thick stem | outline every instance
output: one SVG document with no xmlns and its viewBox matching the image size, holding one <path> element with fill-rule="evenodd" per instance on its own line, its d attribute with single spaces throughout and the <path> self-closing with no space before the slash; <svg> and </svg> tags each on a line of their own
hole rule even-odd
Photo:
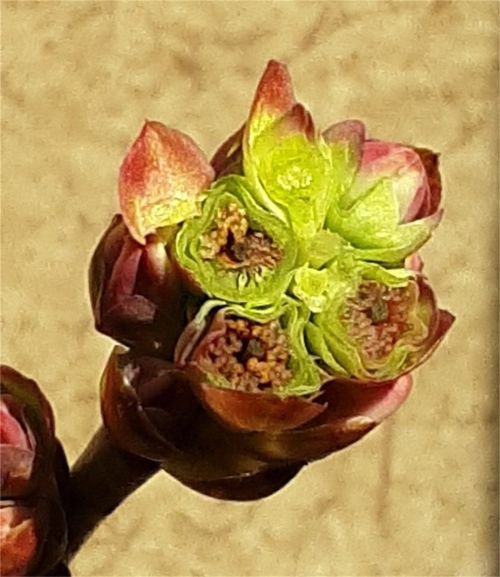
<svg viewBox="0 0 500 577">
<path fill-rule="evenodd" d="M 100 523 L 104 519 L 131 494 L 160 469 L 158 464 L 122 451 L 113 444 L 105 428 L 101 426 L 74 465 L 71 472 L 68 514 L 68 538 L 67 559 L 69 560 L 75 555 L 86 539 Z"/>
</svg>

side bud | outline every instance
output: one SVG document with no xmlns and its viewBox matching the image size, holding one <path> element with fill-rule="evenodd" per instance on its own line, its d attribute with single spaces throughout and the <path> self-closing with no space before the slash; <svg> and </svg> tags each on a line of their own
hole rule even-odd
<svg viewBox="0 0 500 577">
<path fill-rule="evenodd" d="M 25 377 L 10 367 L 1 366 L 0 430 L 1 484 L 2 493 L 0 502 L 1 576 L 51 574 L 51 570 L 63 557 L 66 544 L 66 520 L 63 508 L 68 472 L 66 460 L 61 447 L 55 437 L 53 416 L 50 406 L 35 382 Z"/>
<path fill-rule="evenodd" d="M 97 330 L 126 345 L 135 346 L 146 350 L 168 354 L 172 350 L 182 326 L 184 309 L 185 294 L 183 297 L 182 284 L 170 255 L 170 240 L 176 232 L 173 228 L 163 232 L 163 236 L 149 235 L 145 245 L 141 245 L 130 236 L 121 216 L 116 215 L 102 237 L 93 255 L 89 270 L 89 289 L 92 309 Z"/>
</svg>

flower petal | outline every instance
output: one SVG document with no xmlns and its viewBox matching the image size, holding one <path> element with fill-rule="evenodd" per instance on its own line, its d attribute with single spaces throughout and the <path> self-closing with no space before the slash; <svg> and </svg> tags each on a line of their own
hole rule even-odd
<svg viewBox="0 0 500 577">
<path fill-rule="evenodd" d="M 36 460 L 35 453 L 30 449 L 22 449 L 7 445 L 0 445 L 0 472 L 1 490 L 2 498 L 12 498 L 18 496 L 24 496 L 30 492 L 34 483 L 32 478 Z"/>
<path fill-rule="evenodd" d="M 0 445 L 8 445 L 20 449 L 30 449 L 29 439 L 25 431 L 17 419 L 12 415 L 6 400 L 0 398 Z"/>
<path fill-rule="evenodd" d="M 256 457 L 273 461 L 312 461 L 323 458 L 334 452 L 338 451 L 359 440 L 377 425 L 369 417 L 353 417 L 349 419 L 340 419 L 330 423 L 308 428 L 291 430 L 278 433 L 253 433 L 244 438 L 247 449 L 253 451 Z"/>
<path fill-rule="evenodd" d="M 116 216 L 102 237 L 92 257 L 89 272 L 89 288 L 96 329 L 128 346 L 137 346 L 157 352 L 161 349 L 167 356 L 172 349 L 180 331 L 184 311 L 181 303 L 182 297 L 182 282 L 168 252 L 168 247 L 158 235 L 150 235 L 144 247 L 131 238 L 120 216 Z"/>
<path fill-rule="evenodd" d="M 275 127 L 273 127 L 273 134 L 275 138 L 284 138 L 296 135 L 304 135 L 308 141 L 312 141 L 315 135 L 315 129 L 312 117 L 309 111 L 300 103 L 296 103 L 289 111 L 277 120 Z"/>
<path fill-rule="evenodd" d="M 411 365 L 407 367 L 407 371 L 412 371 L 430 357 L 442 340 L 455 321 L 455 316 L 443 309 L 438 309 L 436 297 L 435 293 L 426 281 L 424 277 L 421 276 L 417 278 L 420 296 L 419 300 L 420 304 L 420 314 L 428 326 L 429 330 L 427 338 L 420 349 L 414 355 Z"/>
<path fill-rule="evenodd" d="M 363 122 L 355 119 L 351 119 L 334 124 L 324 131 L 323 132 L 323 137 L 327 143 L 331 144 L 342 143 L 346 143 L 352 152 L 353 157 L 357 159 L 358 162 L 361 162 L 362 152 L 362 146 L 366 138 L 366 130 Z"/>
<path fill-rule="evenodd" d="M 345 192 L 351 185 L 353 179 L 361 164 L 363 147 L 365 140 L 366 133 L 364 124 L 358 120 L 347 120 L 331 126 L 323 132 L 323 139 L 330 145 L 332 152 L 332 159 L 335 169 L 335 174 L 336 178 L 339 182 L 340 193 Z"/>
<path fill-rule="evenodd" d="M 404 264 L 404 268 L 405 268 L 416 273 L 422 273 L 424 264 L 422 259 L 418 253 L 414 253 L 405 259 Z"/>
<path fill-rule="evenodd" d="M 362 191 L 367 191 L 383 178 L 390 181 L 392 190 L 398 202 L 400 217 L 400 222 L 412 222 L 429 195 L 429 188 L 424 167 L 417 153 L 412 149 L 403 145 L 373 140 L 365 141 L 359 175 L 355 185 L 356 195 Z"/>
<path fill-rule="evenodd" d="M 203 192 L 209 185 L 215 175 L 213 169 L 204 155 L 191 138 L 175 129 L 169 128 L 158 122 L 147 121 L 137 139 L 130 149 L 121 166 L 119 180 L 119 194 L 121 211 L 125 222 L 133 238 L 139 243 L 144 244 L 146 235 L 155 232 L 158 228 L 172 225 L 198 214 Z"/>
<path fill-rule="evenodd" d="M 328 403 L 328 407 L 324 414 L 319 417 L 315 424 L 330 423 L 337 420 L 348 420 L 352 418 L 365 417 L 378 424 L 395 412 L 409 396 L 412 388 L 412 375 L 405 375 L 390 383 L 375 387 L 363 388 L 356 384 L 349 384 L 338 382 L 330 382 L 325 385 L 325 399 Z"/>
<path fill-rule="evenodd" d="M 131 323 L 152 323 L 157 308 L 152 302 L 141 295 L 134 294 L 142 252 L 142 247 L 130 238 L 126 238 L 119 256 L 109 278 L 108 288 L 105 294 L 104 306 L 109 315 L 114 315 L 117 321 L 124 324 Z"/>
<path fill-rule="evenodd" d="M 23 415 L 24 421 L 24 407 L 30 407 L 29 422 L 29 427 L 26 427 L 26 431 L 30 431 L 34 435 L 34 439 L 30 439 L 30 446 L 45 455 L 46 452 L 48 455 L 53 448 L 54 440 L 54 418 L 51 406 L 35 381 L 26 377 L 14 369 L 6 365 L 0 365 L 0 380 L 2 391 L 2 395 L 12 399 L 15 404 L 19 405 L 19 410 Z"/>
</svg>

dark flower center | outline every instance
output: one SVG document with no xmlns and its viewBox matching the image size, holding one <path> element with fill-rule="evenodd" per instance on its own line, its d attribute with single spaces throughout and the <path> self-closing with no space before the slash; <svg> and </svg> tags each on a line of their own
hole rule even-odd
<svg viewBox="0 0 500 577">
<path fill-rule="evenodd" d="M 416 288 L 412 282 L 405 287 L 394 288 L 385 286 L 373 281 L 365 281 L 359 285 L 356 296 L 348 300 L 346 308 L 341 318 L 348 331 L 349 335 L 357 344 L 368 361 L 378 361 L 388 356 L 392 351 L 398 340 L 413 327 L 408 320 L 411 308 L 415 301 L 415 294 Z"/>
<path fill-rule="evenodd" d="M 208 363 L 207 370 L 222 375 L 230 384 L 233 389 L 252 392 L 277 390 L 285 385 L 292 377 L 292 373 L 287 367 L 289 359 L 288 341 L 286 336 L 276 320 L 263 324 L 257 324 L 245 319 L 225 319 L 224 333 L 211 342 L 208 347 L 206 360 Z"/>
<path fill-rule="evenodd" d="M 244 209 L 239 208 L 236 204 L 232 203 L 219 210 L 211 230 L 203 236 L 201 254 L 204 259 L 211 260 L 216 259 L 227 269 L 239 270 L 244 269 L 251 273 L 259 271 L 263 268 L 274 269 L 282 258 L 282 251 L 266 234 L 251 229 Z"/>
</svg>

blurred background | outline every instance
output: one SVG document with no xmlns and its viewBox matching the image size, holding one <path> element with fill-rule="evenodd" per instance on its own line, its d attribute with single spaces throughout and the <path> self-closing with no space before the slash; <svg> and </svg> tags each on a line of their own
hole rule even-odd
<svg viewBox="0 0 500 577">
<path fill-rule="evenodd" d="M 87 265 L 97 240 L 117 209 L 117 171 L 125 153 L 147 117 L 188 132 L 209 155 L 245 119 L 258 81 L 270 57 L 288 63 L 299 99 L 310 108 L 318 126 L 353 117 L 365 120 L 371 137 L 420 145 L 440 151 L 444 186 L 445 219 L 424 251 L 426 271 L 443 307 L 455 312 L 458 322 L 430 362 L 418 370 L 413 395 L 394 417 L 353 447 L 307 467 L 285 490 L 262 502 L 241 504 L 219 502 L 194 494 L 164 474 L 155 477 L 100 526 L 73 563 L 74 575 L 261 576 L 498 575 L 497 297 L 498 269 L 498 2 L 78 2 L 2 2 L 2 359 L 42 383 L 55 408 L 59 435 L 72 462 L 99 424 L 98 380 L 112 342 L 93 331 L 86 284 Z"/>
</svg>

